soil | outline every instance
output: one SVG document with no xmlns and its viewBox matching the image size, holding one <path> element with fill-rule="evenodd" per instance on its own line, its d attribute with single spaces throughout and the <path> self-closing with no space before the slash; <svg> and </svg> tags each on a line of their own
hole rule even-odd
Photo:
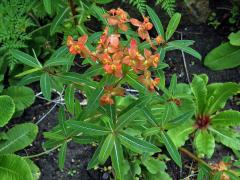
<svg viewBox="0 0 240 180">
<path fill-rule="evenodd" d="M 62 172 L 58 167 L 58 161 L 57 163 L 58 156 L 56 151 L 52 153 L 33 159 L 34 161 L 39 167 L 41 171 L 41 180 L 85 180 L 108 179 L 108 174 L 103 172 L 91 170 L 86 170 L 87 164 L 93 154 L 95 147 L 89 146 L 85 146 L 73 143 L 69 143 L 68 147 L 65 167 Z M 183 19 L 179 28 L 177 30 L 183 34 L 183 39 L 188 39 L 193 40 L 196 42 L 193 47 L 204 56 L 213 48 L 220 44 L 221 42 L 226 40 L 226 35 L 221 33 L 221 30 L 216 30 L 206 24 L 194 25 L 190 24 L 187 19 Z M 185 54 L 188 72 L 191 79 L 193 74 L 199 74 L 204 73 L 208 74 L 210 82 L 228 82 L 226 81 L 240 82 L 240 68 L 230 69 L 232 70 L 216 71 L 212 71 L 203 66 L 202 62 L 189 55 Z M 42 132 L 49 130 L 56 125 L 57 121 L 56 115 L 57 109 L 56 107 L 39 125 L 39 134 L 36 140 L 31 147 L 30 147 L 22 154 L 36 154 L 43 151 L 42 146 L 44 140 Z M 170 66 L 166 71 L 166 78 L 168 82 L 172 74 L 176 73 L 180 82 L 187 82 L 186 73 L 183 63 L 183 58 L 180 51 L 174 51 L 167 54 L 166 61 Z M 25 110 L 22 116 L 12 121 L 12 124 L 26 122 L 37 122 L 52 106 L 52 104 L 47 104 L 44 100 L 37 99 L 33 106 Z M 183 157 L 183 162 L 185 166 L 182 171 L 171 161 L 167 163 L 168 167 L 168 172 L 173 179 L 176 180 L 186 177 L 191 174 L 195 164 L 191 160 L 184 156 Z M 213 158 L 213 162 L 218 161 L 220 157 L 231 153 L 229 149 L 220 146 L 217 149 Z M 128 6 L 115 1 L 115 2 L 105 6 L 107 9 L 114 8 L 119 6 L 122 7 L 129 12 L 132 16 L 136 14 L 132 7 Z M 228 108 L 240 109 L 236 104 L 237 99 L 239 101 L 240 97 L 236 97 L 228 103 Z M 157 8 L 157 12 L 165 24 L 169 19 L 160 8 Z M 180 39 L 180 34 L 176 32 L 175 39 Z M 35 92 L 39 92 L 39 88 L 34 85 L 35 89 Z M 191 179 L 197 179 L 194 175 Z M 154 2 L 150 1 L 150 6 Z M 138 13 L 136 17 L 141 17 Z M 87 23 L 92 27 L 91 23 Z"/>
</svg>

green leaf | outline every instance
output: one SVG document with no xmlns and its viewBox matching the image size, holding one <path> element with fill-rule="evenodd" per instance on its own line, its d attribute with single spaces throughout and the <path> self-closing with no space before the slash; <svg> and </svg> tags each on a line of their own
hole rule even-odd
<svg viewBox="0 0 240 180">
<path fill-rule="evenodd" d="M 122 146 L 120 142 L 116 136 L 113 143 L 113 147 L 111 155 L 111 159 L 113 168 L 117 179 L 121 180 L 123 179 L 122 175 L 123 177 L 123 163 L 124 159 Z"/>
<path fill-rule="evenodd" d="M 225 106 L 226 102 L 228 99 L 229 98 L 235 94 L 240 90 L 240 84 L 229 82 L 225 83 L 214 83 L 207 86 L 209 102 L 208 101 L 208 106 L 204 107 L 206 108 L 205 112 L 212 114 Z"/>
<path fill-rule="evenodd" d="M 166 41 L 167 41 L 171 38 L 173 34 L 176 30 L 179 24 L 181 18 L 181 14 L 179 13 L 175 13 L 171 18 L 167 27 L 166 34 Z"/>
<path fill-rule="evenodd" d="M 202 78 L 199 76 L 195 75 L 192 81 L 191 85 L 193 94 L 194 94 L 195 98 L 195 100 L 197 108 L 197 114 L 199 114 L 203 113 L 204 109 L 206 105 L 207 90 L 206 83 L 203 78 Z"/>
<path fill-rule="evenodd" d="M 67 8 L 63 8 L 57 15 L 53 20 L 51 25 L 50 28 L 50 34 L 53 35 L 57 30 L 57 29 L 59 26 L 63 21 L 66 15 L 69 13 L 70 9 L 68 6 Z"/>
<path fill-rule="evenodd" d="M 169 153 L 171 157 L 177 165 L 181 168 L 182 166 L 181 157 L 177 149 L 177 147 L 176 147 L 171 139 L 165 131 L 161 131 L 161 138 L 167 149 L 167 150 Z"/>
<path fill-rule="evenodd" d="M 151 100 L 151 96 L 147 96 L 147 97 L 140 98 L 140 99 L 136 101 L 131 104 L 126 108 L 122 112 L 117 119 L 116 130 L 120 129 L 126 125 L 128 123 L 133 120 L 141 109 Z"/>
<path fill-rule="evenodd" d="M 162 161 L 158 159 L 155 159 L 151 157 L 147 159 L 142 161 L 143 164 L 146 168 L 151 174 L 158 174 L 156 173 L 161 172 L 165 171 L 166 167 L 167 168 L 165 163 Z"/>
<path fill-rule="evenodd" d="M 17 85 L 21 86 L 30 84 L 34 82 L 41 80 L 40 79 L 41 74 L 39 73 L 31 73 L 33 74 L 29 74 L 25 76 L 19 81 Z"/>
<path fill-rule="evenodd" d="M 154 145 L 148 142 L 137 138 L 132 136 L 130 136 L 124 133 L 122 133 L 117 136 L 119 137 L 122 144 L 133 151 L 139 153 L 150 152 L 148 153 L 159 152 L 160 150 L 160 149 Z"/>
<path fill-rule="evenodd" d="M 0 96 L 0 105 L 1 109 L 0 114 L 0 127 L 2 127 L 6 125 L 11 118 L 15 111 L 15 105 L 13 99 L 11 97 L 4 95 L 2 96 Z"/>
<path fill-rule="evenodd" d="M 65 136 L 67 136 L 67 128 L 65 123 L 66 117 L 64 110 L 64 108 L 62 105 L 59 110 L 58 117 L 59 123 L 63 131 Z"/>
<path fill-rule="evenodd" d="M 61 66 L 59 65 L 72 65 L 73 63 L 73 62 L 66 58 L 61 57 L 63 58 L 55 57 L 57 58 L 52 58 L 45 62 L 44 67 Z"/>
<path fill-rule="evenodd" d="M 164 37 L 164 31 L 163 26 L 158 16 L 150 6 L 146 5 L 146 8 L 148 13 L 150 17 L 152 22 L 153 22 L 154 26 L 157 31 L 157 33 L 163 37 Z"/>
<path fill-rule="evenodd" d="M 4 90 L 3 93 L 4 94 L 10 96 L 13 100 L 15 104 L 16 110 L 17 111 L 21 111 L 30 106 L 34 103 L 35 99 L 35 95 L 32 89 L 24 86 L 10 86 L 10 87 Z"/>
<path fill-rule="evenodd" d="M 71 85 L 68 85 L 65 91 L 65 97 L 64 95 L 65 102 L 65 106 L 66 104 L 67 109 L 70 113 L 74 114 L 75 105 L 74 102 L 74 98 L 75 90 L 73 84 L 69 84 Z"/>
<path fill-rule="evenodd" d="M 58 158 L 58 164 L 60 169 L 62 170 L 64 167 L 66 156 L 67 146 L 67 142 L 64 142 L 59 151 Z"/>
<path fill-rule="evenodd" d="M 144 85 L 138 81 L 138 76 L 136 74 L 132 73 L 128 73 L 125 78 L 125 79 L 130 86 L 131 86 L 140 92 L 144 93 L 148 91 Z"/>
<path fill-rule="evenodd" d="M 81 121 L 70 120 L 66 121 L 66 124 L 71 128 L 75 130 L 78 130 L 80 134 L 80 132 L 81 132 L 87 135 L 94 136 L 100 136 L 105 135 L 111 132 L 109 131 L 111 130 L 109 130 L 104 127 L 96 125 L 92 123 L 83 122 Z"/>
<path fill-rule="evenodd" d="M 98 156 L 99 154 L 104 141 L 104 137 L 101 142 L 99 144 L 93 155 L 91 160 L 90 160 L 88 164 L 87 169 L 88 170 L 92 168 L 93 168 L 98 165 L 99 161 L 98 160 Z"/>
<path fill-rule="evenodd" d="M 98 139 L 96 137 L 88 136 L 84 136 L 83 135 L 79 136 L 73 137 L 73 141 L 79 144 L 92 144 L 92 143 L 97 141 Z"/>
<path fill-rule="evenodd" d="M 188 139 L 190 134 L 193 132 L 194 132 L 195 128 L 194 129 L 193 123 L 189 122 L 183 124 L 173 128 L 168 131 L 167 133 L 172 140 L 176 147 L 178 148 L 184 145 L 186 140 Z"/>
<path fill-rule="evenodd" d="M 229 42 L 227 43 L 221 44 L 221 45 L 210 51 L 207 55 L 204 60 L 204 65 L 213 70 L 220 70 L 232 68 L 237 67 L 240 65 L 239 57 L 240 55 L 240 47 L 238 46 L 232 46 Z"/>
<path fill-rule="evenodd" d="M 106 4 L 112 2 L 114 0 L 95 0 L 96 3 L 101 4 Z"/>
<path fill-rule="evenodd" d="M 92 76 L 104 74 L 103 66 L 100 64 L 96 64 L 98 65 L 94 65 L 89 68 L 84 72 L 84 76 L 88 77 L 92 77 Z"/>
<path fill-rule="evenodd" d="M 221 112 L 216 115 L 212 117 L 211 122 L 215 125 L 223 125 L 230 126 L 228 125 L 233 126 L 239 126 L 240 124 L 240 113 L 239 111 L 231 110 L 227 110 L 222 112 Z"/>
<path fill-rule="evenodd" d="M 60 78 L 65 81 L 70 81 L 72 83 L 83 86 L 88 86 L 92 88 L 95 88 L 96 83 L 92 81 L 89 77 L 84 76 L 84 75 L 72 72 L 66 72 L 68 73 L 64 73 L 60 75 L 59 74 L 59 78 Z"/>
<path fill-rule="evenodd" d="M 41 173 L 38 166 L 32 161 L 29 159 L 25 159 L 25 160 L 27 163 L 31 171 L 33 178 L 33 180 L 39 180 Z"/>
<path fill-rule="evenodd" d="M 159 134 L 159 133 L 161 129 L 158 127 L 151 127 L 153 128 L 149 128 L 144 131 L 142 132 L 144 133 L 142 133 L 144 137 L 155 135 Z"/>
<path fill-rule="evenodd" d="M 40 84 L 41 90 L 45 98 L 49 100 L 51 99 L 51 88 L 50 77 L 48 73 L 45 73 L 41 75 L 40 80 Z"/>
<path fill-rule="evenodd" d="M 228 37 L 229 41 L 230 39 L 230 44 L 234 46 L 240 46 L 240 31 L 236 32 L 237 33 L 232 32 Z"/>
<path fill-rule="evenodd" d="M 150 108 L 146 107 L 143 107 L 142 110 L 143 113 L 147 119 L 150 124 L 154 126 L 158 126 L 158 122 L 157 121 L 153 115 Z"/>
<path fill-rule="evenodd" d="M 198 154 L 200 157 L 204 157 L 205 154 L 209 159 L 213 155 L 215 147 L 215 140 L 212 134 L 210 132 L 209 134 L 207 130 L 201 130 L 197 131 L 194 141 L 195 146 Z"/>
<path fill-rule="evenodd" d="M 168 122 L 169 125 L 179 125 L 183 123 L 183 122 L 188 120 L 193 117 L 194 112 L 191 110 L 192 111 L 185 112 L 181 114 L 175 118 L 169 121 Z"/>
<path fill-rule="evenodd" d="M 230 135 L 228 131 L 222 131 L 224 130 L 219 131 L 218 129 L 211 127 L 207 128 L 215 135 L 215 139 L 220 142 L 226 146 L 236 150 L 240 150 L 240 140 L 234 137 L 231 137 L 231 133 Z"/>
<path fill-rule="evenodd" d="M 5 141 L 0 141 L 0 152 L 1 154 L 8 153 L 13 153 L 22 149 L 26 147 L 32 143 L 36 137 L 36 136 L 38 132 L 38 128 L 35 124 L 29 123 L 25 123 L 23 124 L 17 125 L 12 128 L 6 133 L 8 137 L 9 138 Z"/>
<path fill-rule="evenodd" d="M 52 0 L 43 0 L 43 4 L 46 11 L 50 16 L 52 13 Z"/>
<path fill-rule="evenodd" d="M 1 179 L 4 180 L 33 180 L 33 176 L 30 168 L 28 164 L 24 159 L 19 156 L 12 154 L 7 154 L 3 155 L 0 155 L 0 169 Z"/>
<path fill-rule="evenodd" d="M 12 50 L 12 53 L 13 57 L 20 61 L 20 62 L 24 64 L 35 68 L 40 68 L 41 70 L 42 66 L 41 63 L 35 58 L 21 51 L 17 50 Z"/>
<path fill-rule="evenodd" d="M 103 164 L 107 159 L 110 155 L 112 151 L 114 144 L 114 140 L 115 138 L 113 134 L 112 133 L 108 135 L 104 141 L 104 142 L 99 153 L 99 154 L 98 158 L 99 162 Z"/>
<path fill-rule="evenodd" d="M 93 4 L 90 8 L 90 12 L 98 19 L 102 21 L 104 25 L 107 25 L 108 24 L 107 19 L 102 16 L 106 13 L 104 9 L 97 6 Z"/>
<path fill-rule="evenodd" d="M 195 57 L 200 60 L 202 59 L 201 54 L 195 50 L 190 47 L 189 47 L 182 43 L 178 41 L 172 41 L 168 43 L 167 42 L 167 46 L 166 50 L 168 51 L 176 49 L 181 50 L 186 53 L 187 53 Z"/>
</svg>

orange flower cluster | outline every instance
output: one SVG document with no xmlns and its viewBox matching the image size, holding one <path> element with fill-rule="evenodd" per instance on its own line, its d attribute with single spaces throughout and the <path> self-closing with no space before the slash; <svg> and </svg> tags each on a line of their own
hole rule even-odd
<svg viewBox="0 0 240 180">
<path fill-rule="evenodd" d="M 123 46 L 120 42 L 121 37 L 117 30 L 113 33 L 109 33 L 109 29 L 107 26 L 101 36 L 95 52 L 91 52 L 86 46 L 87 38 L 87 34 L 79 38 L 78 41 L 74 41 L 72 37 L 68 36 L 67 43 L 70 53 L 75 54 L 79 54 L 83 57 L 91 57 L 94 61 L 96 60 L 102 64 L 104 69 L 107 74 L 112 74 L 118 78 L 122 78 L 124 76 L 123 71 L 123 66 L 127 66 L 131 68 L 135 73 L 140 74 L 139 81 L 145 85 L 150 91 L 154 91 L 154 87 L 158 85 L 160 80 L 159 78 L 151 79 L 151 73 L 148 69 L 151 67 L 157 67 L 160 59 L 160 54 L 152 54 L 151 50 L 144 49 L 144 54 L 139 53 L 137 41 L 135 39 L 131 39 L 129 47 L 127 46 Z M 109 25 L 113 26 L 127 32 L 128 27 L 125 23 L 131 22 L 133 25 L 138 27 L 138 33 L 142 40 L 150 41 L 150 37 L 148 31 L 152 29 L 153 25 L 149 21 L 148 17 L 144 17 L 143 23 L 134 18 L 128 19 L 128 14 L 124 11 L 119 8 L 117 9 L 113 9 L 108 12 L 109 13 L 103 16 L 107 18 Z M 124 94 L 123 88 L 118 87 L 114 87 L 110 86 L 105 88 L 105 92 L 101 99 L 101 105 L 114 103 L 112 96 L 120 96 Z M 160 36 L 156 40 L 158 44 L 161 40 L 162 41 Z"/>
<path fill-rule="evenodd" d="M 110 104 L 110 105 L 114 104 L 114 99 L 113 101 L 112 96 L 124 96 L 124 88 L 119 87 L 107 86 L 104 89 L 104 94 L 100 99 L 100 104 L 103 105 Z"/>
</svg>

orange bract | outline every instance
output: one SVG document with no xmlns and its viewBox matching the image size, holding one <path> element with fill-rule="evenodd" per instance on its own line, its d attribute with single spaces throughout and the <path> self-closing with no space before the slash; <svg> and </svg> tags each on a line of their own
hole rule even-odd
<svg viewBox="0 0 240 180">
<path fill-rule="evenodd" d="M 145 85 L 148 89 L 148 90 L 153 91 L 155 90 L 155 86 L 156 88 L 157 86 L 160 82 L 160 78 L 151 79 L 153 78 L 151 78 L 151 73 L 150 71 L 146 71 L 145 70 L 144 75 L 139 76 L 139 81 Z"/>
<path fill-rule="evenodd" d="M 128 15 L 125 11 L 120 8 L 116 9 L 113 9 L 108 12 L 109 14 L 104 15 L 104 17 L 106 17 L 108 21 L 109 25 L 116 26 L 123 31 L 127 31 L 128 30 L 128 26 L 124 23 L 128 22 Z"/>
<path fill-rule="evenodd" d="M 100 99 L 100 104 L 103 105 L 110 104 L 110 105 L 114 104 L 114 99 L 113 101 L 112 96 L 124 96 L 124 92 L 125 92 L 124 88 L 119 87 L 107 86 L 105 87 L 104 88 L 104 94 Z"/>
<path fill-rule="evenodd" d="M 85 45 L 87 41 L 88 37 L 87 35 L 84 35 L 80 37 L 79 36 L 78 41 L 74 41 L 72 37 L 70 36 L 68 36 L 67 41 L 67 45 L 69 48 L 70 53 L 74 55 L 79 54 L 83 57 L 86 58 L 84 57 L 92 56 L 91 52 L 89 50 Z"/>
<path fill-rule="evenodd" d="M 152 29 L 153 26 L 152 23 L 149 22 L 149 18 L 147 17 L 143 17 L 144 21 L 142 22 L 141 22 L 138 20 L 134 18 L 131 18 L 130 21 L 133 25 L 138 27 L 138 34 L 144 41 L 145 39 L 149 41 L 150 39 L 150 37 L 148 31 Z"/>
</svg>

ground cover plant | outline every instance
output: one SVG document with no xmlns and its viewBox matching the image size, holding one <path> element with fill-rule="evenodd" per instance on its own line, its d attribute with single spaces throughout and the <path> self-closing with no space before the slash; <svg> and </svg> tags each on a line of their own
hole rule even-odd
<svg viewBox="0 0 240 180">
<path fill-rule="evenodd" d="M 229 101 L 240 93 L 240 82 L 209 82 L 207 74 L 195 74 L 191 77 L 187 76 L 188 83 L 179 82 L 176 74 L 171 74 L 169 81 L 166 71 L 171 65 L 166 59 L 169 54 L 176 51 L 187 54 L 195 58 L 200 62 L 202 58 L 199 52 L 192 48 L 194 40 L 184 39 L 177 40 L 172 37 L 177 31 L 182 16 L 173 9 L 167 13 L 171 16 L 165 27 L 155 11 L 144 1 L 141 6 L 134 1 L 127 2 L 144 10 L 138 18 L 132 16 L 121 8 L 112 8 L 107 11 L 100 6 L 112 0 L 78 1 L 63 1 L 59 0 L 55 2 L 50 0 L 30 1 L 11 0 L 2 2 L 5 8 L 11 5 L 23 5 L 24 9 L 21 13 L 18 20 L 26 21 L 24 32 L 15 37 L 10 34 L 8 38 L 0 41 L 3 46 L 2 54 L 9 58 L 0 61 L 2 82 L 0 90 L 0 125 L 1 129 L 0 140 L 0 178 L 5 179 L 41 179 L 41 171 L 36 160 L 46 156 L 52 156 L 52 152 L 57 152 L 57 163 L 60 170 L 64 171 L 67 163 L 67 156 L 72 147 L 72 143 L 78 144 L 79 151 L 82 145 L 95 147 L 87 166 L 86 170 L 102 171 L 107 172 L 109 179 L 176 179 L 168 172 L 169 161 L 181 170 L 186 169 L 184 156 L 195 161 L 194 179 L 240 179 L 239 167 L 240 137 L 238 126 L 240 125 L 240 112 L 236 109 L 226 109 Z M 25 109 L 30 107 L 35 102 L 35 97 L 40 98 L 49 103 L 55 103 L 52 109 L 58 106 L 57 113 L 57 118 L 53 119 L 54 124 L 50 129 L 42 118 L 35 123 L 30 121 L 25 121 L 21 118 Z M 214 50 L 203 61 L 207 65 L 213 61 L 217 61 L 211 68 L 218 66 L 225 68 L 237 67 L 236 56 L 231 66 L 224 66 L 219 60 L 223 61 L 222 57 L 212 55 Z M 228 147 L 233 157 L 222 157 L 218 161 L 210 162 L 217 150 L 217 146 Z M 39 136 L 43 136 L 44 140 L 39 142 L 43 150 L 36 153 L 26 153 L 28 148 L 33 148 Z M 229 36 L 231 46 L 239 46 L 239 31 Z M 91 19 L 95 19 L 95 23 L 99 26 L 98 31 L 87 25 Z M 37 87 L 40 92 L 35 95 L 31 87 Z M 14 42 L 23 46 L 6 46 Z M 8 33 L 5 29 L 1 29 L 1 34 Z M 0 15 L 11 14 L 8 10 Z M 31 16 L 33 21 L 27 19 L 27 14 Z M 157 3 L 167 3 L 168 1 L 158 1 Z M 40 123 L 46 128 L 40 129 Z M 14 123 L 9 126 L 12 118 Z M 68 173 L 74 177 L 74 172 Z M 170 1 L 172 5 L 176 1 Z M 184 58 L 184 67 L 186 62 Z"/>
</svg>

